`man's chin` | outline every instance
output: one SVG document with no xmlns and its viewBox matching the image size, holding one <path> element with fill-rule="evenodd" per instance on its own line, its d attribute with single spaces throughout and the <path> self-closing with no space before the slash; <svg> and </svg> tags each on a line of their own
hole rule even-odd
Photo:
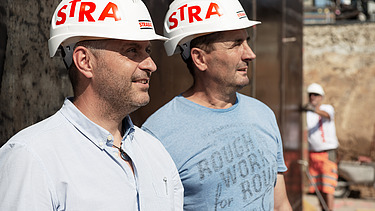
<svg viewBox="0 0 375 211">
<path fill-rule="evenodd" d="M 250 81 L 248 80 L 247 80 L 243 81 L 243 82 L 238 84 L 237 86 L 240 90 L 241 89 L 249 85 L 250 83 Z"/>
<path fill-rule="evenodd" d="M 140 99 L 135 102 L 134 103 L 135 106 L 140 107 L 146 106 L 150 101 L 150 98 L 148 94 L 147 93 L 147 98 L 146 96 Z"/>
<path fill-rule="evenodd" d="M 145 101 L 143 101 L 133 102 L 130 107 L 131 107 L 130 112 L 131 113 L 137 110 L 142 107 L 146 106 L 149 102 L 149 100 Z"/>
</svg>

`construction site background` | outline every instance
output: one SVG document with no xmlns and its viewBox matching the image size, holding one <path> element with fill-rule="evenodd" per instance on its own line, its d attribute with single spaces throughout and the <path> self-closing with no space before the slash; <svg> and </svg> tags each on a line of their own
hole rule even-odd
<svg viewBox="0 0 375 211">
<path fill-rule="evenodd" d="M 346 22 L 348 21 L 334 24 L 304 25 L 303 48 L 303 52 L 304 90 L 311 83 L 315 82 L 319 83 L 324 87 L 326 94 L 323 103 L 334 105 L 335 111 L 335 119 L 337 134 L 340 144 L 338 151 L 338 157 L 339 161 L 351 161 L 359 164 L 364 163 L 373 163 L 375 160 L 375 97 L 375 22 Z M 352 198 L 373 201 L 375 200 L 375 190 L 373 184 L 354 184 L 350 186 L 351 191 L 346 201 Z M 308 180 L 305 176 L 304 181 L 305 193 L 307 193 Z M 305 139 L 304 148 L 306 159 L 307 147 L 307 142 Z M 375 204 L 365 205 L 370 206 L 371 210 L 375 210 Z M 304 91 L 304 102 L 307 102 L 307 93 Z M 349 204 L 357 206 L 353 201 Z M 308 195 L 307 198 L 311 200 L 312 196 Z M 336 202 L 342 202 L 342 198 Z"/>
</svg>

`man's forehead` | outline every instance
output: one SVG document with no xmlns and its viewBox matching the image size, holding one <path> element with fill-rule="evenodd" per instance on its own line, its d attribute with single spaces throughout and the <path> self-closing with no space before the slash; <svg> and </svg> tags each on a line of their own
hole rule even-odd
<svg viewBox="0 0 375 211">
<path fill-rule="evenodd" d="M 310 96 L 323 96 L 317 93 L 309 93 Z"/>
<path fill-rule="evenodd" d="M 136 47 L 147 47 L 151 46 L 151 42 L 147 40 L 148 41 L 142 41 L 126 40 L 122 40 L 110 39 L 112 40 L 108 40 L 111 45 L 117 45 L 123 47 L 129 46 Z"/>
<path fill-rule="evenodd" d="M 249 36 L 247 30 L 243 29 L 241 30 L 237 30 L 227 31 L 219 32 L 221 33 L 221 37 L 220 35 L 219 40 L 228 40 L 226 41 L 235 40 L 241 39 L 246 40 L 251 38 Z"/>
<path fill-rule="evenodd" d="M 247 33 L 236 32 L 232 32 L 233 31 L 229 32 L 222 32 L 223 34 L 217 40 L 212 43 L 215 44 L 220 44 L 220 43 L 224 45 L 233 45 L 233 43 L 240 42 L 247 40 L 247 42 L 250 38 Z"/>
</svg>

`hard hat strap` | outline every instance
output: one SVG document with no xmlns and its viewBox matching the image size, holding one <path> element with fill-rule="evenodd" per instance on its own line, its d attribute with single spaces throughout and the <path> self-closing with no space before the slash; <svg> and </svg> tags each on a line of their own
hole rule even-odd
<svg viewBox="0 0 375 211">
<path fill-rule="evenodd" d="M 182 57 L 185 61 L 190 58 L 190 50 L 191 52 L 190 46 L 191 40 L 183 44 L 179 45 L 181 50 L 181 55 Z"/>
<path fill-rule="evenodd" d="M 63 59 L 65 65 L 68 70 L 71 65 L 73 61 L 72 57 L 73 55 L 74 47 L 75 43 L 72 43 L 72 44 L 65 46 L 60 45 L 61 52 Z"/>
</svg>

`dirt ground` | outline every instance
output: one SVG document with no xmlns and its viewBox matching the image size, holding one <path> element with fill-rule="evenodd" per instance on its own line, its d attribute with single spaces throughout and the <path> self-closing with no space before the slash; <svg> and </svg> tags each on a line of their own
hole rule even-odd
<svg viewBox="0 0 375 211">
<path fill-rule="evenodd" d="M 334 210 L 337 211 L 375 211 L 375 199 L 371 198 L 354 198 L 348 197 L 350 198 L 336 198 L 334 204 Z M 320 211 L 319 198 L 315 195 L 309 194 L 305 194 L 303 197 L 303 211 Z"/>
</svg>

